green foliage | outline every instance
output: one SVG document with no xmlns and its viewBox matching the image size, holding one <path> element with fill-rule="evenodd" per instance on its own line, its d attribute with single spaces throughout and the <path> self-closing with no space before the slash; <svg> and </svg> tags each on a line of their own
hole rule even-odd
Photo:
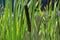
<svg viewBox="0 0 60 40">
<path fill-rule="evenodd" d="M 31 22 L 31 32 L 28 31 L 28 26 L 25 12 L 24 8 L 25 4 L 25 1 L 23 0 L 15 0 L 14 3 L 14 10 L 12 13 L 12 0 L 4 0 L 6 1 L 5 5 L 6 4 L 3 12 L 3 16 L 0 16 L 0 40 L 59 40 L 60 36 L 59 32 L 60 33 L 59 29 L 60 27 L 60 18 L 58 16 L 58 11 L 59 5 L 60 7 L 60 1 L 59 4 L 58 8 L 56 6 L 56 2 L 55 4 L 53 12 L 51 9 L 52 9 L 51 5 L 52 5 L 50 2 L 49 11 L 47 7 L 49 6 L 45 7 L 46 11 L 41 11 L 41 0 L 38 0 L 36 3 L 36 0 L 31 0 L 31 2 L 28 8 L 30 20 Z M 28 1 L 29 0 L 26 0 L 26 4 Z M 37 21 L 35 18 L 35 17 L 37 17 Z M 37 15 L 38 16 L 40 17 L 38 19 Z M 35 7 L 38 6 L 37 8 Z M 35 10 L 36 8 L 36 12 Z M 1 13 L 1 12 L 0 11 L 0 13 Z M 39 20 L 39 21 L 38 22 L 38 20 Z M 38 23 L 38 24 L 37 25 L 37 23 Z"/>
</svg>

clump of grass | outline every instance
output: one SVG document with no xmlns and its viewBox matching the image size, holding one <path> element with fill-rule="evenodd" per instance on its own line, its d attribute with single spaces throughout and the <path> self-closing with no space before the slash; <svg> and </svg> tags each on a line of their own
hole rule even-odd
<svg viewBox="0 0 60 40">
<path fill-rule="evenodd" d="M 29 2 L 31 2 L 28 8 L 28 10 L 24 9 L 25 7 L 25 3 L 24 5 L 25 1 L 23 0 L 15 0 L 14 3 L 14 10 L 12 13 L 12 0 L 5 0 L 6 2 L 5 3 L 5 7 L 3 11 L 3 16 L 0 17 L 0 40 L 59 40 L 59 37 L 60 33 L 59 35 L 60 30 L 59 32 L 60 24 L 60 18 L 58 16 L 58 10 L 56 6 L 56 1 L 55 3 L 53 12 L 51 9 L 52 9 L 51 5 L 53 4 L 51 3 L 50 2 L 49 9 L 49 11 L 47 7 L 45 12 L 43 11 L 41 11 L 41 2 L 42 0 L 41 1 L 39 0 L 36 2 L 36 0 L 32 0 Z M 26 13 L 27 10 L 29 15 L 29 20 L 26 19 L 28 19 L 28 15 Z M 59 3 L 58 7 L 59 9 L 60 1 Z M 26 0 L 26 4 L 27 2 L 29 0 Z M 27 4 L 26 6 L 28 6 Z M 35 18 L 36 16 L 36 20 Z M 29 29 L 31 30 L 28 30 Z"/>
</svg>

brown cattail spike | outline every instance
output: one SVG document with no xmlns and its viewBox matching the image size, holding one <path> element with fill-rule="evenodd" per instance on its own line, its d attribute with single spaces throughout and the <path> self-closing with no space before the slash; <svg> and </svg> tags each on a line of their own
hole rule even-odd
<svg viewBox="0 0 60 40">
<path fill-rule="evenodd" d="M 29 16 L 28 9 L 27 5 L 25 5 L 25 10 L 27 22 L 28 27 L 28 31 L 31 32 L 31 25 Z"/>
</svg>

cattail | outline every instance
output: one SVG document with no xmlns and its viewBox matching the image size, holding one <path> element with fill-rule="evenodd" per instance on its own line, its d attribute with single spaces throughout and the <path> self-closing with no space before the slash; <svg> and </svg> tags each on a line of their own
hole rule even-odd
<svg viewBox="0 0 60 40">
<path fill-rule="evenodd" d="M 50 4 L 50 0 L 48 0 L 47 4 L 49 5 Z"/>
<path fill-rule="evenodd" d="M 31 32 L 31 25 L 29 16 L 28 9 L 27 5 L 25 5 L 25 10 L 27 22 L 28 27 L 28 31 Z"/>
</svg>

